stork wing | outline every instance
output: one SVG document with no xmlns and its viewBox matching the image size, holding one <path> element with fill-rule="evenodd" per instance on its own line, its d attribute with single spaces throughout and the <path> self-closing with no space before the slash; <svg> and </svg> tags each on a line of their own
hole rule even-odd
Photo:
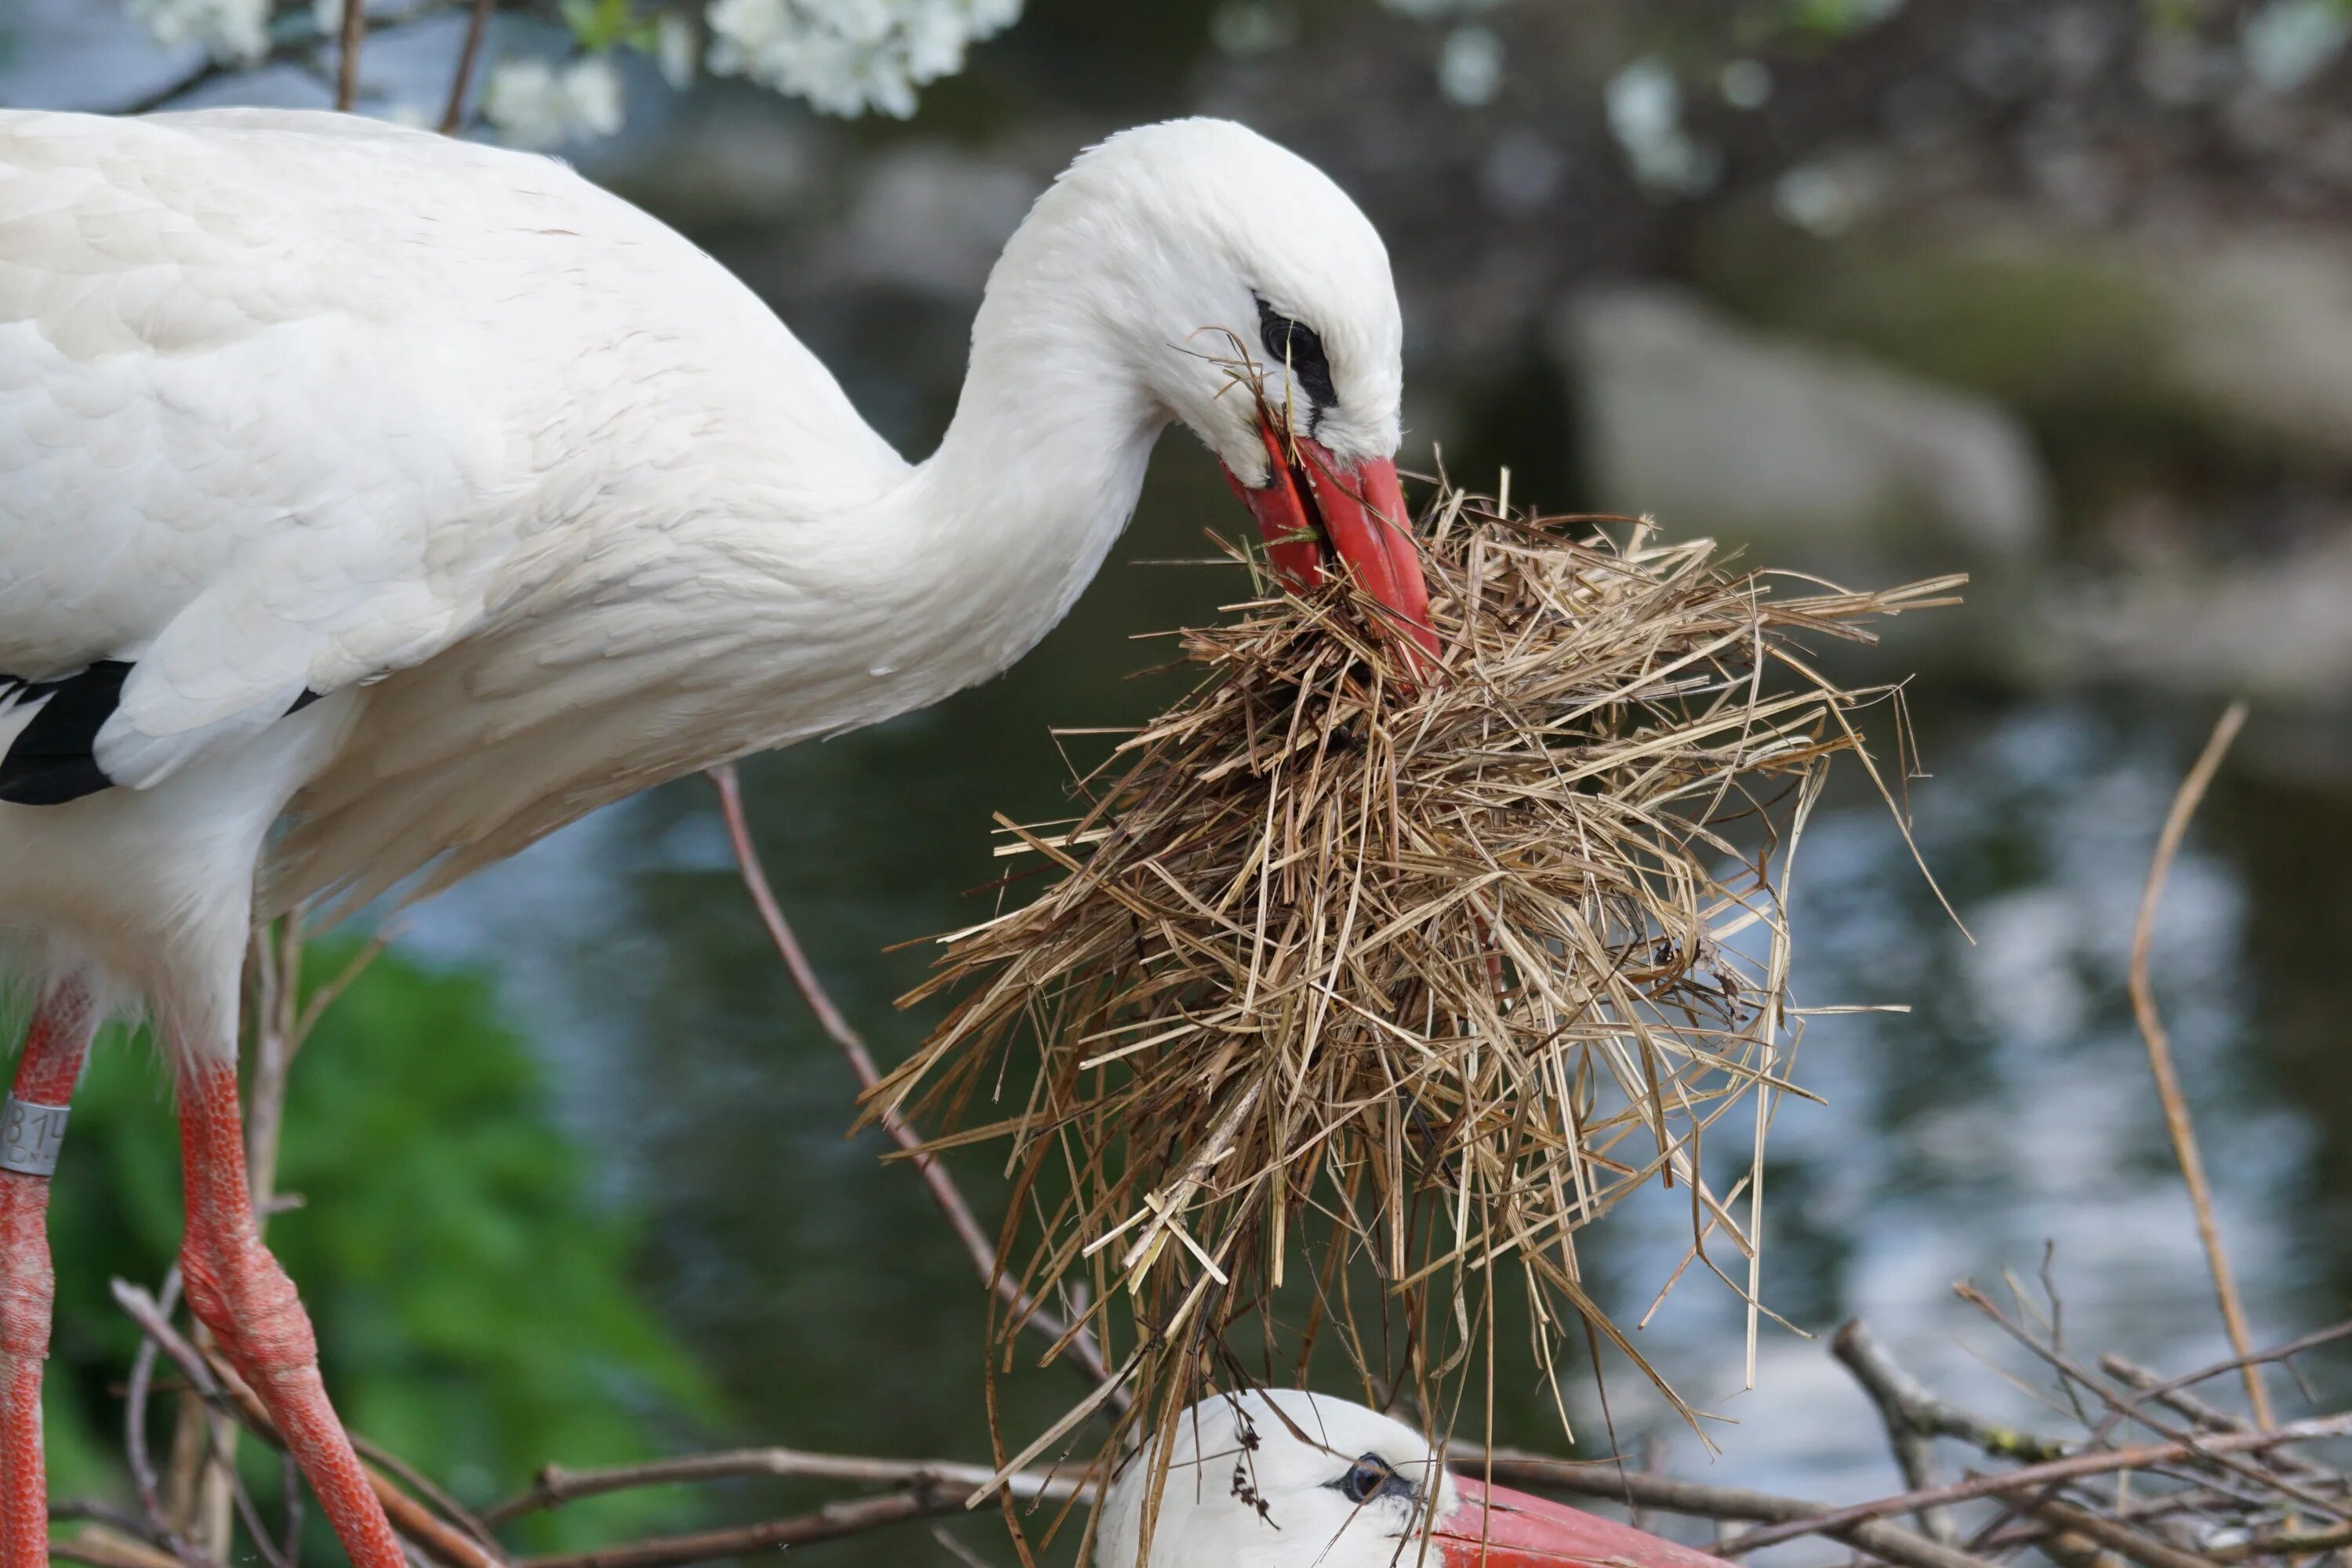
<svg viewBox="0 0 2352 1568">
<path fill-rule="evenodd" d="M 244 110 L 123 120 L 0 110 L 0 798 L 54 798 L 111 783 L 143 787 L 307 700 L 430 660 L 601 546 L 596 529 L 659 516 L 697 466 L 735 458 L 741 429 L 816 486 L 901 468 L 814 360 L 742 286 L 669 230 L 552 162 L 340 116 Z"/>
</svg>

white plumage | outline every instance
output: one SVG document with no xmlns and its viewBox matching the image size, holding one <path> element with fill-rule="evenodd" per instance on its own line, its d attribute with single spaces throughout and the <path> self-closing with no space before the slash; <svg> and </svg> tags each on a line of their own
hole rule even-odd
<svg viewBox="0 0 2352 1568">
<path fill-rule="evenodd" d="M 1084 157 L 1038 205 L 992 275 L 958 415 L 937 456 L 910 467 L 861 420 L 824 366 L 742 286 L 672 231 L 555 163 L 345 117 L 240 110 L 126 120 L 0 112 L 0 672 L 41 683 L 110 660 L 131 666 L 89 751 L 111 786 L 59 805 L 0 805 L 0 918 L 180 1014 L 182 1049 L 231 1049 L 236 966 L 256 857 L 289 798 L 294 818 L 269 858 L 272 903 L 332 891 L 370 898 L 426 868 L 426 891 L 636 788 L 748 752 L 877 721 L 1002 671 L 1064 614 L 1126 521 L 1158 430 L 1181 418 L 1248 485 L 1270 479 L 1254 408 L 1211 358 L 1261 347 L 1259 300 L 1318 332 L 1337 394 L 1309 428 L 1341 462 L 1385 458 L 1396 445 L 1400 328 L 1383 249 L 1360 212 L 1314 168 L 1234 124 L 1195 120 L 1129 132 Z M 23 693 L 0 716 L 0 742 L 32 721 Z M 1311 407 L 1274 363 L 1272 402 Z"/>
<path fill-rule="evenodd" d="M 1156 1444 L 1129 1457 L 1108 1489 L 1096 1526 L 1092 1568 L 1728 1568 L 1722 1561 L 1623 1524 L 1475 1480 L 1475 1462 L 1450 1473 L 1445 1455 L 1412 1426 L 1352 1402 L 1293 1388 L 1215 1395 L 1175 1415 L 1163 1474 Z"/>
<path fill-rule="evenodd" d="M 238 974 L 267 845 L 269 909 L 309 896 L 426 892 L 644 785 L 758 749 L 875 721 L 997 673 L 1037 642 L 1087 583 L 1132 508 L 1157 434 L 1181 419 L 1218 454 L 1291 581 L 1313 581 L 1324 540 L 1434 655 L 1394 473 L 1401 331 L 1384 252 L 1363 216 L 1312 167 L 1234 124 L 1188 121 L 1125 133 L 1083 157 L 1038 203 L 992 275 L 957 415 L 938 453 L 910 467 L 860 420 L 825 369 L 747 290 L 673 232 L 551 162 L 331 115 L 228 110 L 135 121 L 0 111 L 0 928 L 32 969 L 36 1005 L 0 1131 L 0 1563 L 47 1561 L 39 1392 L 52 1288 L 45 1238 L 47 1172 L 97 1016 L 129 995 L 150 1001 L 176 1069 L 188 1225 L 180 1254 L 189 1305 L 265 1405 L 358 1568 L 403 1568 L 403 1550 L 323 1392 L 310 1325 L 252 1216 L 235 1073 Z"/>
</svg>

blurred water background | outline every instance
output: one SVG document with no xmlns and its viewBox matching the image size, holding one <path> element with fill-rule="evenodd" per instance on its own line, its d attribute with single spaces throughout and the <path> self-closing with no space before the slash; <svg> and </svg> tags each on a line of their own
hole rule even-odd
<svg viewBox="0 0 2352 1568">
<path fill-rule="evenodd" d="M 907 121 L 825 120 L 740 84 L 675 98 L 633 65 L 626 131 L 569 154 L 695 237 L 772 299 L 888 437 L 920 454 L 946 423 L 985 268 L 1044 179 L 1108 129 L 1185 111 L 1236 115 L 1315 157 L 1363 203 L 1391 243 L 1408 317 L 1408 457 L 1568 509 L 1629 508 L 1853 582 L 1959 568 L 1977 574 L 1968 609 L 1905 625 L 1843 671 L 1909 685 L 1924 771 L 1906 791 L 1916 838 L 1971 939 L 1937 905 L 1884 805 L 1849 771 L 1807 837 L 1796 887 L 1799 1001 L 1910 1006 L 1811 1024 L 1795 1073 L 1827 1105 L 1782 1104 L 1768 1164 L 1768 1302 L 1811 1334 L 1862 1313 L 1929 1379 L 2004 1415 L 2038 1413 L 1980 1358 L 1995 1339 L 1947 1288 L 2051 1268 L 2073 1344 L 2179 1366 L 2224 1348 L 2123 987 L 2134 906 L 2168 796 L 2228 695 L 2250 695 L 2255 718 L 2191 836 L 2158 925 L 2154 968 L 2259 1338 L 2339 1318 L 2352 1284 L 2352 18 L 2329 0 L 2021 0 L 1097 4 L 1036 0 Z M 406 984 L 486 981 L 456 1012 L 498 1018 L 524 1052 L 500 1121 L 474 1103 L 367 1122 L 310 1161 L 310 1207 L 276 1222 L 356 1380 L 446 1387 L 468 1432 L 504 1418 L 462 1334 L 398 1362 L 320 1239 L 356 1165 L 430 1187 L 440 1138 L 553 1137 L 564 1174 L 473 1254 L 403 1240 L 399 1268 L 507 1279 L 444 1307 L 537 1347 L 541 1383 L 593 1363 L 611 1374 L 467 1448 L 455 1484 L 482 1498 L 571 1449 L 748 1440 L 900 1455 L 981 1453 L 980 1296 L 954 1241 L 872 1136 L 845 1141 L 850 1080 L 788 986 L 741 897 L 708 786 L 690 779 L 599 815 L 405 918 L 394 958 Z M 748 765 L 754 826 L 782 902 L 845 1010 L 890 1060 L 927 1023 L 891 1005 L 928 961 L 905 943 L 973 917 L 992 812 L 1052 813 L 1063 772 L 1048 727 L 1131 722 L 1166 694 L 1137 635 L 1213 614 L 1227 578 L 1171 564 L 1238 520 L 1211 462 L 1179 436 L 1163 445 L 1135 527 L 1070 620 L 1010 676 L 920 715 Z M 1895 1484 L 1874 1413 L 1816 1341 L 1767 1327 L 1756 1389 L 1742 1393 L 1738 1303 L 1688 1279 L 1639 1336 L 1694 1404 L 1722 1413 L 1712 1459 L 1620 1365 L 1610 1383 L 1619 1434 L 1654 1433 L 1677 1473 L 1843 1499 Z M 96 0 L 14 0 L 0 103 L 125 103 L 187 71 Z M 1672 1205 L 1587 1233 L 1604 1301 L 1638 1319 L 1686 1241 Z M 379 110 L 418 97 L 446 66 L 449 27 L 424 25 L 370 56 Z M 393 1012 L 369 1060 L 476 1050 L 470 1028 Z M 316 101 L 317 84 L 291 68 L 204 84 L 190 100 Z M 113 1345 L 63 1333 L 96 1410 Z M 532 1280 L 577 1234 L 594 1234 L 569 1294 Z M 1553 1441 L 1532 1398 L 1508 1404 L 1507 1437 Z M 353 1086 L 359 1097 L 434 1092 L 415 1068 Z M 1070 1392 L 1049 1375 L 1018 1390 L 1038 1419 Z M 1599 1451 L 1589 1374 L 1575 1373 L 1570 1405 Z M 984 1155 L 960 1164 L 990 1213 L 998 1194 Z M 496 48 L 543 47 L 528 23 L 501 16 Z M 68 1260 L 67 1312 L 103 1302 Z M 173 1232 L 160 1209 L 143 1266 L 160 1272 Z M 810 1549 L 845 1563 L 878 1545 Z"/>
</svg>

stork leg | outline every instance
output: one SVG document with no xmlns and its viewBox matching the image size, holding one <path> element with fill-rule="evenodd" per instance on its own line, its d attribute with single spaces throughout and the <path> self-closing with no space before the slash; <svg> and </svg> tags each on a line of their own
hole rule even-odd
<svg viewBox="0 0 2352 1568">
<path fill-rule="evenodd" d="M 25 1043 L 0 1131 L 0 1568 L 46 1568 L 48 1559 L 41 1395 L 43 1371 L 49 1342 L 54 1279 L 46 1231 L 49 1174 L 95 1021 L 87 992 L 70 982 L 52 991 L 37 1009 Z"/>
<path fill-rule="evenodd" d="M 404 1568 L 402 1551 L 322 1386 L 313 1330 L 289 1279 L 261 1241 L 251 1205 L 235 1069 L 229 1062 L 183 1059 L 178 1084 L 187 1215 L 181 1268 L 191 1309 L 260 1398 L 356 1568 Z"/>
</svg>

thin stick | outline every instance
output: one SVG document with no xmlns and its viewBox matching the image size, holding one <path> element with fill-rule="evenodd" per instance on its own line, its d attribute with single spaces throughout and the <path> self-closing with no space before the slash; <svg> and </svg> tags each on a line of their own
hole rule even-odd
<svg viewBox="0 0 2352 1568">
<path fill-rule="evenodd" d="M 2291 1422 L 2264 1432 L 2213 1436 L 2192 1442 L 2175 1442 L 2086 1452 L 2042 1464 L 1843 1508 L 1748 1532 L 1720 1549 L 1724 1553 L 1747 1552 L 1806 1534 L 1832 1533 L 1845 1524 L 2098 1475 L 2207 1458 L 2216 1455 L 2266 1451 L 2284 1444 L 2352 1436 L 2352 1413 Z"/>
<path fill-rule="evenodd" d="M 2170 1546 L 2121 1522 L 2058 1500 L 2049 1500 L 2035 1504 L 2028 1510 L 2053 1526 L 2090 1539 L 2145 1568 L 2206 1568 L 2211 1559 Z"/>
<path fill-rule="evenodd" d="M 333 109 L 340 112 L 349 112 L 356 100 L 360 55 L 366 28 L 364 0 L 343 0 Z"/>
<path fill-rule="evenodd" d="M 893 1524 L 961 1511 L 961 1497 L 950 1490 L 908 1491 L 828 1504 L 812 1513 L 684 1536 L 658 1538 L 575 1553 L 522 1559 L 517 1568 L 674 1568 L 677 1565 L 730 1559 L 855 1535 Z"/>
<path fill-rule="evenodd" d="M 454 136 L 462 129 L 470 81 L 485 37 L 488 20 L 495 0 L 473 0 L 465 37 L 453 77 L 446 108 L 438 127 L 442 133 Z"/>
<path fill-rule="evenodd" d="M 738 774 L 731 763 L 709 770 L 747 892 L 799 993 L 851 1068 L 863 1093 L 873 1091 L 880 1077 L 866 1045 L 831 999 L 798 942 L 772 890 L 745 816 Z M 1031 1300 L 1001 1261 L 944 1164 L 923 1147 L 920 1137 L 897 1110 L 880 1110 L 876 1120 L 909 1159 L 988 1286 L 1025 1322 L 1050 1343 L 1067 1336 L 1070 1363 L 1097 1385 L 1111 1376 L 1092 1334 L 1082 1329 L 1074 1334 L 1053 1312 Z"/>
<path fill-rule="evenodd" d="M 527 1513 L 617 1490 L 764 1476 L 843 1480 L 919 1489 L 950 1487 L 966 1490 L 990 1483 L 995 1472 L 988 1467 L 942 1460 L 908 1461 L 817 1453 L 774 1447 L 724 1451 L 625 1466 L 575 1471 L 552 1463 L 541 1468 L 527 1491 L 481 1512 L 484 1522 L 499 1526 Z M 1025 1473 L 1010 1478 L 1005 1483 L 1018 1499 L 1058 1499 L 1079 1495 L 1088 1489 L 1076 1477 Z"/>
<path fill-rule="evenodd" d="M 120 1537 L 111 1532 L 86 1529 L 71 1537 L 52 1539 L 47 1544 L 50 1556 L 60 1560 L 86 1564 L 90 1568 L 186 1568 L 180 1559 L 145 1544 Z"/>
<path fill-rule="evenodd" d="M 1927 1392 L 1894 1362 L 1858 1318 L 1843 1325 L 1831 1342 L 1833 1355 L 1850 1370 L 1877 1407 L 1905 1484 L 1914 1491 L 1938 1485 L 1932 1427 L 1914 1414 Z M 1922 1532 L 1939 1544 L 1957 1547 L 1961 1538 L 1948 1510 L 1924 1509 L 1916 1517 Z"/>
<path fill-rule="evenodd" d="M 2232 702 L 2218 721 L 2203 751 L 2182 783 L 2162 826 L 2137 910 L 2130 955 L 2128 984 L 2132 1005 L 2146 1047 L 2168 1132 L 2194 1209 L 2199 1236 L 2205 1251 L 2220 1310 L 2232 1347 L 2241 1358 L 2252 1357 L 2252 1341 L 2214 1215 L 2210 1189 L 2149 980 L 2149 959 L 2155 917 L 2172 862 L 2195 812 L 2247 714 L 2243 700 Z M 2262 1430 L 2273 1427 L 2273 1417 L 2264 1382 L 2255 1363 L 2247 1358 L 2242 1369 L 2254 1422 Z"/>
<path fill-rule="evenodd" d="M 283 1439 L 256 1394 L 223 1365 L 216 1365 L 173 1327 L 153 1298 L 141 1288 L 118 1279 L 110 1285 L 117 1304 L 182 1372 L 202 1399 L 228 1412 L 273 1447 L 284 1448 Z M 504 1555 L 489 1552 L 416 1501 L 373 1466 L 362 1465 L 363 1473 L 395 1529 L 433 1560 L 452 1568 L 506 1568 Z"/>
</svg>

